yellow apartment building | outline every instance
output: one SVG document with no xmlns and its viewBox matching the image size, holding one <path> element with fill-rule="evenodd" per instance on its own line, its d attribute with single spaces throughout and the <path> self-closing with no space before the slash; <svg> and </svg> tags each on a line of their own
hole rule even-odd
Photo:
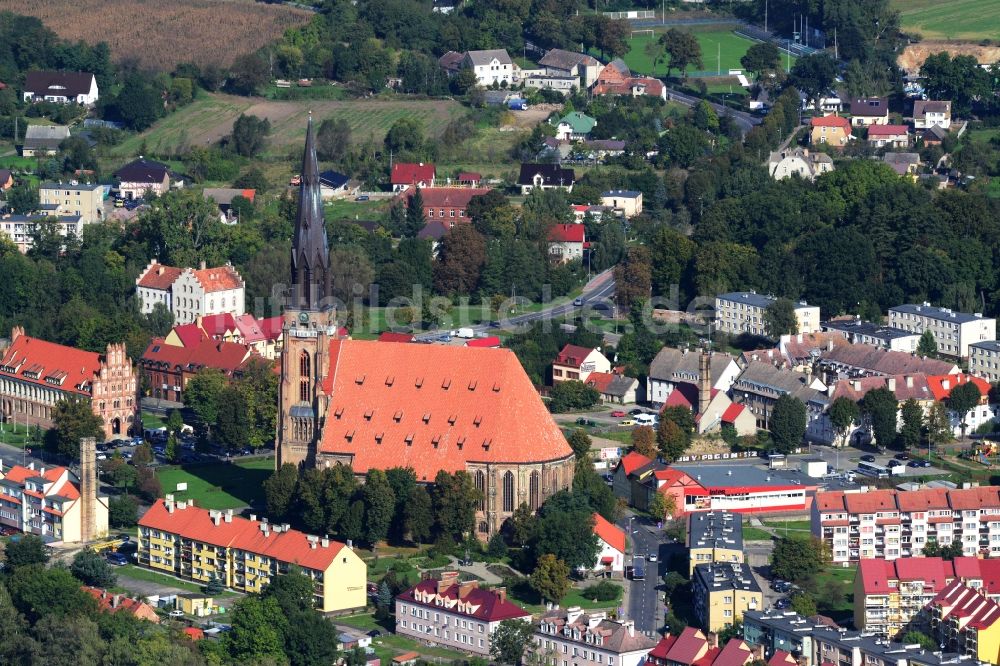
<svg viewBox="0 0 1000 666">
<path fill-rule="evenodd" d="M 287 524 L 272 524 L 252 516 L 248 519 L 232 515 L 232 511 L 207 510 L 196 507 L 192 501 L 175 501 L 171 494 L 157 501 L 139 522 L 138 558 L 140 565 L 204 584 L 216 576 L 226 587 L 249 593 L 258 593 L 277 575 L 286 573 L 291 566 L 296 566 L 316 583 L 315 602 L 317 609 L 327 613 L 342 612 L 365 607 L 367 566 L 349 545 L 290 529 Z"/>
<path fill-rule="evenodd" d="M 711 512 L 694 512 L 689 515 L 686 542 L 689 552 L 689 576 L 693 576 L 696 566 L 700 564 L 715 563 L 744 563 L 742 528 L 742 520 L 741 515 L 726 511 L 713 511 Z"/>
<path fill-rule="evenodd" d="M 694 610 L 703 627 L 712 632 L 717 632 L 742 620 L 744 610 L 763 610 L 763 594 L 748 565 L 736 563 L 724 564 L 698 564 L 694 570 L 693 585 Z"/>
</svg>

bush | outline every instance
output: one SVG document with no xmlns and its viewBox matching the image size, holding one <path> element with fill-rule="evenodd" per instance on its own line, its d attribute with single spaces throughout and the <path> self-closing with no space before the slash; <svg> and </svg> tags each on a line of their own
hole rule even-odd
<svg viewBox="0 0 1000 666">
<path fill-rule="evenodd" d="M 608 581 L 603 581 L 585 588 L 580 593 L 584 598 L 593 601 L 612 601 L 616 600 L 621 596 L 622 588 L 615 584 Z"/>
<path fill-rule="evenodd" d="M 134 497 L 126 495 L 112 498 L 109 503 L 109 522 L 111 527 L 116 528 L 122 528 L 134 526 L 137 522 L 137 513 L 138 505 Z"/>
</svg>

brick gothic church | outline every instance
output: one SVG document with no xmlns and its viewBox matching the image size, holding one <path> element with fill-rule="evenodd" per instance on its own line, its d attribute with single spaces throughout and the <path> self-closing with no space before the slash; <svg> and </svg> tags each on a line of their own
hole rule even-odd
<svg viewBox="0 0 1000 666">
<path fill-rule="evenodd" d="M 575 456 L 513 353 L 508 350 L 340 339 L 333 304 L 328 246 L 323 214 L 313 124 L 309 118 L 292 252 L 292 295 L 284 313 L 276 463 L 315 466 L 348 465 L 361 477 L 370 470 L 404 466 L 413 468 L 419 482 L 432 483 L 438 472 L 468 471 L 483 496 L 477 515 L 477 536 L 484 539 L 495 533 L 522 502 L 535 509 L 550 495 L 572 485 Z"/>
</svg>

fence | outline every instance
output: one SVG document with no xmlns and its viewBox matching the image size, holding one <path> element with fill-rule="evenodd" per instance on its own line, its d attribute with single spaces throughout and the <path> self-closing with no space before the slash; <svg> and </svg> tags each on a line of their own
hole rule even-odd
<svg viewBox="0 0 1000 666">
<path fill-rule="evenodd" d="M 639 20 L 656 18 L 656 14 L 655 10 L 627 10 L 629 11 L 603 12 L 603 15 L 609 18 L 614 19 Z"/>
</svg>

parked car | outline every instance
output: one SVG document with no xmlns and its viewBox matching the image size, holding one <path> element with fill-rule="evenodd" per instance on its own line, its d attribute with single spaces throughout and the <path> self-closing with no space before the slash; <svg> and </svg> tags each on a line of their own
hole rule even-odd
<svg viewBox="0 0 1000 666">
<path fill-rule="evenodd" d="M 100 452 L 96 454 L 96 460 L 101 460 L 101 461 L 109 459 L 108 458 L 108 457 L 104 452 Z"/>
<path fill-rule="evenodd" d="M 647 560 L 650 562 L 657 562 L 657 553 L 655 552 L 650 552 L 648 555 Z"/>
<path fill-rule="evenodd" d="M 573 304 L 576 308 L 577 307 L 583 306 L 584 302 L 582 298 L 578 298 L 574 299 Z"/>
<path fill-rule="evenodd" d="M 866 455 L 861 456 L 861 460 L 865 462 L 869 462 L 873 463 L 877 460 L 875 456 L 870 454 L 866 454 Z"/>
<path fill-rule="evenodd" d="M 118 566 L 123 566 L 129 564 L 128 558 L 123 554 L 115 552 L 111 552 L 106 555 L 107 560 L 111 565 Z"/>
<path fill-rule="evenodd" d="M 646 412 L 642 409 L 640 408 L 637 408 L 630 410 L 629 413 L 632 416 L 637 416 L 637 415 L 645 413 Z"/>
<path fill-rule="evenodd" d="M 787 598 L 779 598 L 775 603 L 775 607 L 778 609 L 785 609 L 791 606 L 791 601 Z"/>
<path fill-rule="evenodd" d="M 183 611 L 179 609 L 174 609 L 176 610 L 173 610 L 168 613 L 169 617 L 174 618 L 183 618 L 185 614 L 184 613 Z"/>
<path fill-rule="evenodd" d="M 905 464 L 898 459 L 891 459 L 887 465 L 887 467 L 893 468 L 892 467 L 904 466 L 903 465 Z"/>
<path fill-rule="evenodd" d="M 932 466 L 930 461 L 928 460 L 922 460 L 921 463 L 921 467 L 927 468 Z"/>
<path fill-rule="evenodd" d="M 910 459 L 910 456 L 905 452 L 900 452 L 895 455 L 896 460 L 901 460 L 905 461 Z"/>
<path fill-rule="evenodd" d="M 594 420 L 581 417 L 576 420 L 577 425 L 592 426 L 597 425 Z"/>
<path fill-rule="evenodd" d="M 367 195 L 361 195 L 357 197 L 356 197 L 355 201 L 361 202 L 365 201 L 369 201 L 370 197 Z"/>
<path fill-rule="evenodd" d="M 910 460 L 907 464 L 907 466 L 914 468 L 919 468 L 923 467 L 923 461 L 917 460 Z"/>
<path fill-rule="evenodd" d="M 635 421 L 631 419 L 625 419 L 619 422 L 620 427 L 621 426 L 631 426 L 635 425 Z"/>
<path fill-rule="evenodd" d="M 611 412 L 611 416 L 616 418 L 625 417 L 627 413 L 621 410 L 616 410 Z"/>
</svg>

